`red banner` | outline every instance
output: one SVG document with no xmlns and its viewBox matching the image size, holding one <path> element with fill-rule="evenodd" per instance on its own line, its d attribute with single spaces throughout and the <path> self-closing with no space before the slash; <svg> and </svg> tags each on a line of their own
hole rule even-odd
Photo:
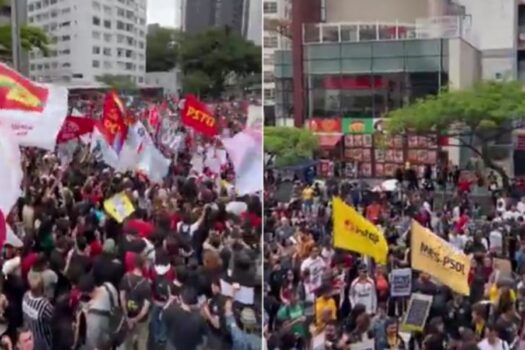
<svg viewBox="0 0 525 350">
<path fill-rule="evenodd" d="M 102 132 L 107 141 L 118 154 L 121 150 L 127 136 L 128 128 L 126 111 L 123 103 L 120 99 L 116 92 L 109 92 L 105 97 L 102 121 Z"/>
<path fill-rule="evenodd" d="M 68 116 L 65 121 L 57 137 L 57 143 L 64 143 L 77 138 L 85 134 L 93 132 L 94 122 L 92 119 L 83 117 Z"/>
<path fill-rule="evenodd" d="M 187 126 L 191 127 L 198 132 L 210 137 L 216 136 L 218 133 L 217 121 L 215 117 L 209 112 L 205 104 L 201 102 L 195 97 L 191 95 L 187 95 L 185 99 L 185 104 L 182 115 L 182 122 Z"/>
</svg>

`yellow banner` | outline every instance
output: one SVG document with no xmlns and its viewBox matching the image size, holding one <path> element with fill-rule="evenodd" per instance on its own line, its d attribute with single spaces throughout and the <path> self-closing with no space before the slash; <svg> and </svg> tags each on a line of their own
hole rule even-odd
<svg viewBox="0 0 525 350">
<path fill-rule="evenodd" d="M 108 199 L 104 201 L 104 208 L 107 213 L 114 219 L 119 223 L 121 223 L 130 215 L 136 210 L 133 205 L 125 193 L 119 193 Z"/>
<path fill-rule="evenodd" d="M 411 231 L 411 267 L 416 270 L 422 271 L 427 273 L 456 292 L 467 296 L 471 293 L 468 283 L 468 274 L 470 270 L 470 258 L 461 251 L 458 250 L 447 242 L 413 220 Z"/>
<path fill-rule="evenodd" d="M 386 264 L 388 251 L 388 245 L 382 232 L 353 208 L 339 198 L 334 197 L 332 202 L 333 210 L 334 234 L 334 247 L 352 251 L 374 258 L 377 263 L 382 264 Z"/>
</svg>

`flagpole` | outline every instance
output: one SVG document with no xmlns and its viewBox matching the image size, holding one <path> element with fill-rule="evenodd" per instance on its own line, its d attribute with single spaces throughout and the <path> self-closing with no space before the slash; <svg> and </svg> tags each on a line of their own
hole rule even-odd
<svg viewBox="0 0 525 350">
<path fill-rule="evenodd" d="M 13 66 L 16 71 L 20 71 L 20 29 L 18 21 L 18 11 L 17 7 L 16 0 L 10 0 L 11 10 L 11 28 L 12 50 L 12 54 Z"/>
</svg>

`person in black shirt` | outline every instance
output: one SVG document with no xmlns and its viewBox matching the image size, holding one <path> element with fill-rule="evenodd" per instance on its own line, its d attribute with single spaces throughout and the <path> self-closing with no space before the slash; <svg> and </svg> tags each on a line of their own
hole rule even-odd
<svg viewBox="0 0 525 350">
<path fill-rule="evenodd" d="M 468 328 L 471 322 L 471 307 L 468 301 L 464 299 L 461 295 L 455 293 L 453 300 L 449 301 L 446 308 L 447 312 L 445 316 L 445 323 L 448 334 L 455 340 L 461 340 L 461 330 Z"/>
<path fill-rule="evenodd" d="M 126 340 L 126 349 L 130 349 L 137 345 L 138 350 L 146 350 L 148 339 L 148 317 L 151 304 L 152 292 L 150 282 L 143 276 L 144 260 L 141 255 L 136 255 L 134 262 L 135 268 L 130 272 L 125 274 L 120 283 L 120 300 L 124 310 L 126 311 L 128 319 L 128 323 L 131 329 Z"/>
<path fill-rule="evenodd" d="M 102 253 L 94 259 L 93 268 L 93 274 L 96 285 L 100 286 L 106 282 L 110 282 L 113 286 L 118 286 L 124 273 L 124 268 L 122 262 L 116 259 L 116 249 L 114 239 L 107 239 L 104 243 Z"/>
<path fill-rule="evenodd" d="M 207 343 L 209 328 L 206 321 L 202 316 L 197 306 L 198 302 L 197 293 L 191 288 L 184 288 L 181 292 L 181 296 L 180 305 L 172 302 L 165 310 L 162 316 L 168 331 L 168 337 L 167 350 L 196 350 Z"/>
</svg>

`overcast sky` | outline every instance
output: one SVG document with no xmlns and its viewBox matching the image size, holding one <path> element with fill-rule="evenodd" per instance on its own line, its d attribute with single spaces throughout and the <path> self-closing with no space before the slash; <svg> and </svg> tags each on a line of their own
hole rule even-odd
<svg viewBox="0 0 525 350">
<path fill-rule="evenodd" d="M 157 23 L 166 26 L 176 27 L 180 26 L 180 0 L 148 0 L 148 24 Z"/>
</svg>

